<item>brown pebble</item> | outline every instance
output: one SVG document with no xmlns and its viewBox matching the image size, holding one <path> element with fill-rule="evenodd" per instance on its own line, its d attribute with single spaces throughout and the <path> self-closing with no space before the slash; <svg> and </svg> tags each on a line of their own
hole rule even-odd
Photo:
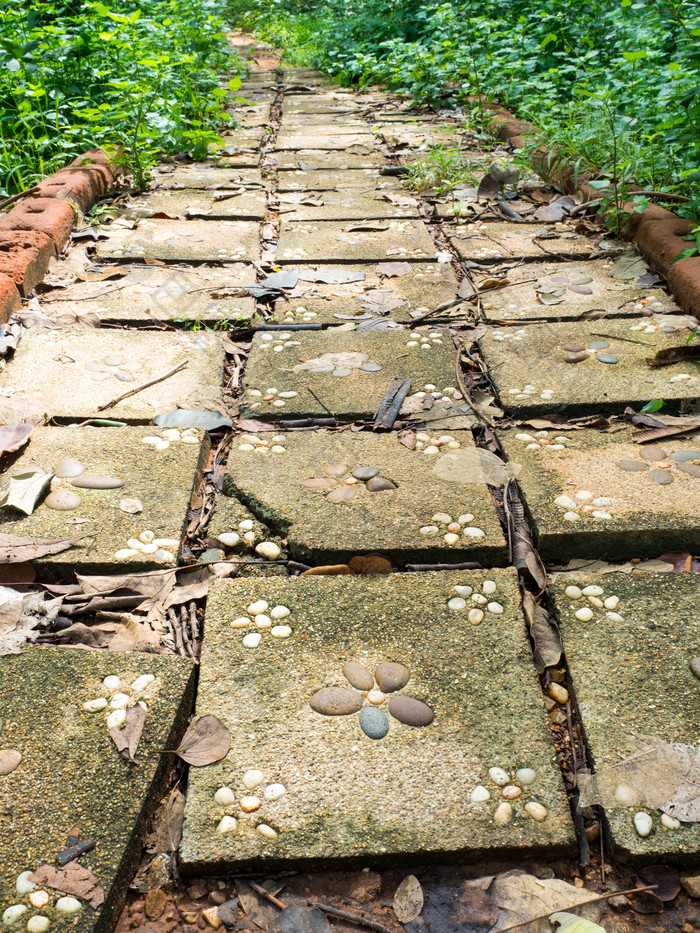
<svg viewBox="0 0 700 933">
<path fill-rule="evenodd" d="M 372 492 L 388 490 L 393 490 L 397 488 L 393 482 L 383 477 L 375 476 L 366 482 L 366 487 L 368 491 Z"/>
<path fill-rule="evenodd" d="M 215 929 L 217 929 L 223 925 L 221 919 L 218 915 L 218 908 L 215 907 L 202 910 L 202 915 L 209 926 Z"/>
<path fill-rule="evenodd" d="M 574 353 L 578 353 L 583 351 L 587 348 L 581 345 L 575 344 L 573 345 L 568 345 L 563 347 L 563 351 Z"/>
<path fill-rule="evenodd" d="M 383 662 L 375 669 L 374 676 L 378 685 L 380 690 L 384 693 L 390 693 L 402 689 L 408 682 L 410 678 L 410 672 L 405 666 L 399 663 L 391 662 Z"/>
<path fill-rule="evenodd" d="M 344 485 L 335 489 L 334 489 L 325 497 L 326 501 L 338 503 L 347 501 L 355 497 L 358 493 L 360 489 L 359 485 Z"/>
<path fill-rule="evenodd" d="M 667 456 L 667 452 L 661 447 L 651 445 L 653 446 L 641 447 L 640 454 L 642 458 L 648 461 L 657 462 L 665 460 Z"/>
<path fill-rule="evenodd" d="M 617 463 L 618 468 L 624 471 L 631 472 L 645 472 L 649 469 L 647 465 L 639 461 L 631 460 L 622 460 Z"/>
<path fill-rule="evenodd" d="M 343 464 L 332 464 L 324 467 L 324 472 L 330 476 L 335 477 L 339 477 L 345 475 L 348 471 L 347 465 Z"/>
<path fill-rule="evenodd" d="M 690 660 L 689 665 L 692 672 L 699 680 L 700 678 L 700 657 L 695 657 Z"/>
<path fill-rule="evenodd" d="M 548 689 L 549 696 L 559 704 L 564 704 L 568 701 L 569 697 L 568 691 L 562 685 L 555 683 L 551 683 Z"/>
<path fill-rule="evenodd" d="M 160 918 L 164 911 L 167 903 L 167 898 L 165 892 L 161 889 L 150 889 L 145 896 L 144 909 L 146 917 L 150 920 L 154 921 Z"/>
<path fill-rule="evenodd" d="M 227 898 L 226 894 L 220 890 L 216 890 L 209 893 L 209 898 L 215 905 L 219 906 L 226 902 Z"/>
<path fill-rule="evenodd" d="M 404 724 L 415 727 L 424 727 L 430 725 L 434 719 L 434 711 L 425 703 L 409 696 L 401 695 L 392 697 L 389 701 L 388 708 L 391 715 L 398 721 Z"/>
<path fill-rule="evenodd" d="M 362 695 L 352 690 L 341 687 L 325 687 L 315 692 L 309 700 L 309 704 L 314 711 L 322 715 L 330 716 L 343 715 L 348 715 L 357 711 L 362 707 Z"/>
<path fill-rule="evenodd" d="M 586 838 L 590 842 L 594 841 L 599 838 L 600 834 L 600 822 L 595 822 L 590 826 L 585 829 Z"/>
<path fill-rule="evenodd" d="M 360 690 L 366 691 L 371 690 L 374 684 L 374 678 L 370 671 L 357 661 L 348 661 L 343 668 L 343 674 L 352 686 Z"/>
<path fill-rule="evenodd" d="M 130 924 L 131 928 L 135 929 L 139 928 L 142 924 L 144 919 L 144 913 L 138 912 L 131 915 L 130 920 Z"/>
<path fill-rule="evenodd" d="M 700 465 L 691 463 L 677 463 L 677 469 L 682 472 L 687 474 L 695 478 L 700 478 Z"/>
<path fill-rule="evenodd" d="M 575 364 L 586 360 L 589 358 L 589 354 L 585 352 L 579 352 L 575 353 L 568 353 L 565 358 L 565 362 L 572 364 Z"/>
</svg>

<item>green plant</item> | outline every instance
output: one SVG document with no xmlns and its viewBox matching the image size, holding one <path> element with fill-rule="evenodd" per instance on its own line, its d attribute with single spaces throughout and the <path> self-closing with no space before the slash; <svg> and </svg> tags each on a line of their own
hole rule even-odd
<svg viewBox="0 0 700 933">
<path fill-rule="evenodd" d="M 450 192 L 457 186 L 463 184 L 472 185 L 476 184 L 476 177 L 474 164 L 466 161 L 459 149 L 439 147 L 432 147 L 424 157 L 409 165 L 406 177 L 405 186 L 419 193 L 431 190 L 438 194 Z"/>
<path fill-rule="evenodd" d="M 682 238 L 685 240 L 693 242 L 693 245 L 683 250 L 674 257 L 673 262 L 674 263 L 680 259 L 689 258 L 700 255 L 700 225 L 698 225 L 687 235 Z"/>
</svg>

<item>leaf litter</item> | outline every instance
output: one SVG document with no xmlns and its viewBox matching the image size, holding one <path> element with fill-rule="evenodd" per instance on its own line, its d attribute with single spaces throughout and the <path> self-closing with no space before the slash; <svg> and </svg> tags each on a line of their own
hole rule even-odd
<svg viewBox="0 0 700 933">
<path fill-rule="evenodd" d="M 231 745 L 231 738 L 228 730 L 220 720 L 214 715 L 205 715 L 196 718 L 189 727 L 175 753 L 182 759 L 194 767 L 203 767 L 221 760 L 227 755 Z"/>
<path fill-rule="evenodd" d="M 510 479 L 516 478 L 521 468 L 519 464 L 511 463 L 506 463 L 496 455 L 487 450 L 466 448 L 443 455 L 434 466 L 433 472 L 446 481 L 467 484 L 486 484 L 494 486 L 503 486 Z"/>
</svg>

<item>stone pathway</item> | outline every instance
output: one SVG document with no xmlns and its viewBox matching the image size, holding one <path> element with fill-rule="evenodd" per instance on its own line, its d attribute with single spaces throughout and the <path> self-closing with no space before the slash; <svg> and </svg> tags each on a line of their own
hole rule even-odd
<svg viewBox="0 0 700 933">
<path fill-rule="evenodd" d="M 452 116 L 419 113 L 381 91 L 347 92 L 308 69 L 254 71 L 239 90 L 241 127 L 226 134 L 224 152 L 203 164 L 163 163 L 149 192 L 123 200 L 87 250 L 80 240 L 54 268 L 31 308 L 37 317 L 0 375 L 2 421 L 49 422 L 3 464 L 3 490 L 14 473 L 58 467 L 50 500 L 28 516 L 4 510 L 4 532 L 39 539 L 89 534 L 78 546 L 35 562 L 39 580 L 74 596 L 75 574 L 140 573 L 194 562 L 239 561 L 238 577 L 214 585 L 206 606 L 196 713 L 217 715 L 230 730 L 233 747 L 221 763 L 190 771 L 181 862 L 183 871 L 208 875 L 249 868 L 544 853 L 575 853 L 576 774 L 584 767 L 619 768 L 633 733 L 692 747 L 698 740 L 700 637 L 692 609 L 700 593 L 697 578 L 661 562 L 603 565 L 699 548 L 700 430 L 661 434 L 654 445 L 640 445 L 624 411 L 663 398 L 661 414 L 686 415 L 697 400 L 700 372 L 693 360 L 649 367 L 656 353 L 686 344 L 694 328 L 627 246 L 557 209 L 555 191 L 527 178 L 512 199 L 485 202 L 466 186 L 453 197 L 411 194 L 400 175 L 435 145 L 457 145 L 477 168 L 508 153 L 489 149 Z M 14 909 L 21 930 L 93 929 L 95 915 L 80 901 L 77 925 L 51 895 L 38 908 L 16 876 L 53 861 L 73 826 L 98 843 L 79 863 L 97 874 L 106 894 L 100 929 L 107 929 L 122 901 L 143 823 L 163 786 L 158 751 L 178 740 L 191 691 L 192 662 L 184 659 L 36 647 L 2 658 L 2 745 L 21 750 L 24 764 L 0 778 L 0 806 L 22 844 L 0 852 L 0 911 Z M 698 857 L 698 824 L 660 815 L 663 801 L 623 791 L 606 806 L 603 828 L 612 852 L 661 860 Z M 137 768 L 119 760 L 106 731 L 115 695 L 102 681 L 110 673 L 129 685 L 142 673 L 154 673 L 163 689 L 147 697 L 149 746 Z M 186 654 L 162 599 L 159 652 Z M 77 458 L 88 476 L 114 477 L 116 484 L 79 484 L 59 464 Z M 84 703 L 104 696 L 110 706 L 89 713 Z M 40 684 L 41 703 L 29 720 L 25 714 Z"/>
</svg>

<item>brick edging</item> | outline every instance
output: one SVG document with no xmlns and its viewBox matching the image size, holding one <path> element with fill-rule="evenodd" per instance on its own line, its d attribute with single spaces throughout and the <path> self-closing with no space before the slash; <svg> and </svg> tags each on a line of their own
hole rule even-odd
<svg viewBox="0 0 700 933">
<path fill-rule="evenodd" d="M 665 277 L 669 288 L 680 306 L 700 319 L 700 256 L 673 262 L 674 257 L 689 245 L 682 237 L 692 230 L 695 224 L 656 204 L 651 204 L 641 213 L 633 213 L 626 237 L 634 241 L 651 267 Z M 531 162 L 534 170 L 545 180 L 556 185 L 569 194 L 581 193 L 586 201 L 600 198 L 600 192 L 590 187 L 588 183 L 596 175 L 577 173 L 575 166 L 569 162 L 558 163 L 554 161 L 555 150 L 545 144 L 532 155 Z M 496 104 L 486 104 L 486 109 L 491 113 L 489 124 L 498 130 L 495 134 L 499 140 L 510 142 L 515 148 L 524 148 L 525 136 L 542 136 L 542 131 L 534 125 L 517 119 L 513 114 Z"/>
<path fill-rule="evenodd" d="M 70 239 L 77 208 L 85 213 L 100 199 L 109 194 L 123 170 L 116 161 L 102 149 L 95 149 L 84 153 L 67 166 L 40 182 L 34 191 L 0 217 L 0 323 L 6 322 L 12 312 L 21 307 L 21 297 L 26 297 L 45 276 L 52 258 L 60 254 Z"/>
</svg>

